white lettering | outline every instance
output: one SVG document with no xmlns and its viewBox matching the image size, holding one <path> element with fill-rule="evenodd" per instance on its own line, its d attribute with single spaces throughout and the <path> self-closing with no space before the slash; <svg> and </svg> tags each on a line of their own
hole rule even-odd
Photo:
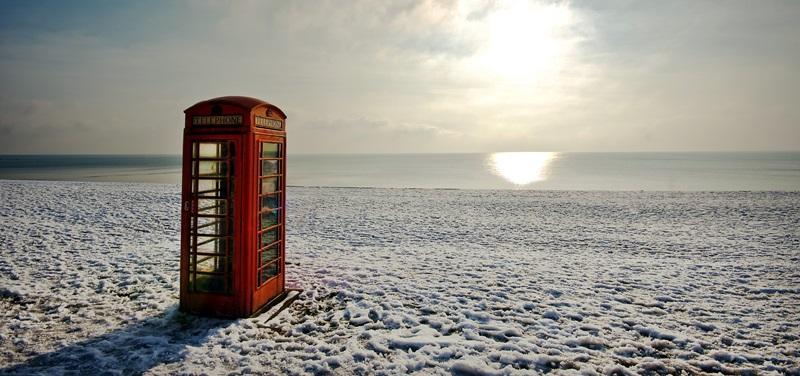
<svg viewBox="0 0 800 376">
<path fill-rule="evenodd" d="M 279 130 L 283 129 L 283 123 L 279 120 L 256 116 L 255 119 L 255 125 L 258 127 L 274 129 L 278 129 Z"/>
<path fill-rule="evenodd" d="M 221 115 L 219 116 L 193 116 L 192 121 L 192 125 L 196 126 L 217 125 L 242 125 L 242 115 Z"/>
</svg>

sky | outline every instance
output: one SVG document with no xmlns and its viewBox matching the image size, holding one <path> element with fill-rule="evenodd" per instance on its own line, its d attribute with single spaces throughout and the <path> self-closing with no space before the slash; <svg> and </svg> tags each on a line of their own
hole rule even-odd
<svg viewBox="0 0 800 376">
<path fill-rule="evenodd" d="M 529 151 L 800 151 L 800 1 L 349 1 L 4 1 L 0 3 L 0 154 L 179 154 L 182 140 L 183 110 L 198 101 L 225 95 L 254 96 L 279 106 L 287 115 L 288 153 L 407 153 Z"/>
</svg>

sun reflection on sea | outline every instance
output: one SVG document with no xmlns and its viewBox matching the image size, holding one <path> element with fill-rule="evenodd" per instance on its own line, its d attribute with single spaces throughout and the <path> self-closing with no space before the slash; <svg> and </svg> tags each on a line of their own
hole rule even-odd
<svg viewBox="0 0 800 376">
<path fill-rule="evenodd" d="M 559 153 L 553 152 L 502 152 L 489 154 L 488 163 L 493 173 L 514 184 L 521 186 L 541 181 L 546 180 L 549 172 L 549 166 L 553 160 L 557 159 Z"/>
</svg>

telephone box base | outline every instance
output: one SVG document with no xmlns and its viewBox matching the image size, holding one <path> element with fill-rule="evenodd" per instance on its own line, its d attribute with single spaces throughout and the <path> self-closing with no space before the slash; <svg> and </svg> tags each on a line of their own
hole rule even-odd
<svg viewBox="0 0 800 376">
<path fill-rule="evenodd" d="M 287 288 L 284 292 L 270 301 L 252 315 L 250 317 L 254 318 L 259 317 L 263 317 L 264 319 L 258 321 L 265 322 L 269 321 L 291 305 L 300 295 L 303 291 L 302 289 L 294 288 Z"/>
</svg>

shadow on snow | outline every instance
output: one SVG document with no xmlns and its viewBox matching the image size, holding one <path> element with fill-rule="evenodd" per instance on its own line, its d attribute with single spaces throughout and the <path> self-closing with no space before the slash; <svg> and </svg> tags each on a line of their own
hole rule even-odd
<svg viewBox="0 0 800 376">
<path fill-rule="evenodd" d="M 236 322 L 235 320 L 204 318 L 184 314 L 178 311 L 177 306 L 173 306 L 161 314 L 117 330 L 81 341 L 55 351 L 38 355 L 23 362 L 0 369 L 0 374 L 24 375 L 35 374 L 74 374 L 87 375 L 110 374 L 141 374 L 158 365 L 179 362 L 184 358 L 188 347 L 200 345 L 209 337 Z"/>
</svg>

